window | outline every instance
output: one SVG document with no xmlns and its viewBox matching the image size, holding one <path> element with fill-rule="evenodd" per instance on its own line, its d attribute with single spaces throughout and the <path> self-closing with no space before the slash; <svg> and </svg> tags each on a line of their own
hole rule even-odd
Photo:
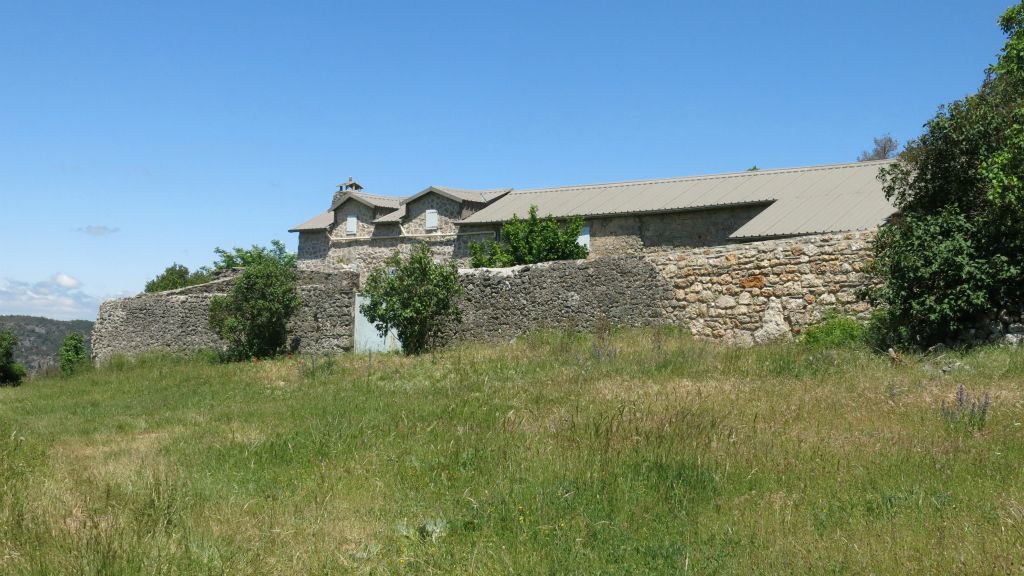
<svg viewBox="0 0 1024 576">
<path fill-rule="evenodd" d="M 590 228 L 589 224 L 584 224 L 576 242 L 578 245 L 586 247 L 589 251 L 591 246 L 590 239 Z"/>
<path fill-rule="evenodd" d="M 427 209 L 425 215 L 425 229 L 428 231 L 433 231 L 438 229 L 438 215 L 437 210 Z"/>
<path fill-rule="evenodd" d="M 346 235 L 355 235 L 357 232 L 357 217 L 354 215 L 348 215 L 346 221 Z"/>
</svg>

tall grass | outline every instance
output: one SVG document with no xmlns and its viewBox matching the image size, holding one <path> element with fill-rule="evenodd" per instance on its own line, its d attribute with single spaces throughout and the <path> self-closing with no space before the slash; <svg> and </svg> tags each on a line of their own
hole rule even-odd
<svg viewBox="0 0 1024 576">
<path fill-rule="evenodd" d="M 1023 355 L 1010 349 L 987 349 L 947 358 L 909 357 L 900 365 L 856 348 L 833 350 L 796 343 L 745 350 L 698 343 L 670 329 L 620 330 L 597 338 L 554 332 L 532 334 L 511 344 L 467 346 L 416 359 L 390 355 L 302 358 L 224 365 L 203 359 L 154 356 L 116 362 L 77 377 L 32 380 L 18 389 L 0 389 L 0 573 L 206 574 L 390 573 L 1004 573 L 1018 569 L 1024 538 Z M 950 426 L 941 405 L 955 401 L 959 385 L 991 397 L 985 427 Z M 964 367 L 942 372 L 954 360 Z"/>
</svg>

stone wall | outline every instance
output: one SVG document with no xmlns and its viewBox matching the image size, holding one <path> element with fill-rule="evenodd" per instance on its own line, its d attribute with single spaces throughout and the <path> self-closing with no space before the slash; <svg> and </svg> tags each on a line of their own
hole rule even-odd
<svg viewBox="0 0 1024 576">
<path fill-rule="evenodd" d="M 297 255 L 297 261 L 322 261 L 326 259 L 328 255 L 330 247 L 330 238 L 326 230 L 316 230 L 312 231 L 303 231 L 299 233 L 299 239 Z"/>
<path fill-rule="evenodd" d="M 641 251 L 654 248 L 673 249 L 730 245 L 729 236 L 766 208 L 764 204 L 748 206 L 633 216 L 620 216 L 594 219 L 590 220 L 591 254 L 595 257 Z"/>
<path fill-rule="evenodd" d="M 648 249 L 645 255 L 675 288 L 667 308 L 674 322 L 688 327 L 695 336 L 744 345 L 791 337 L 805 326 L 818 321 L 826 310 L 835 309 L 843 313 L 863 317 L 870 311 L 869 304 L 858 299 L 858 292 L 870 282 L 864 271 L 871 258 L 870 248 L 875 232 L 867 231 L 803 237 L 687 250 L 669 249 Z"/>
<path fill-rule="evenodd" d="M 335 217 L 334 226 L 331 232 L 332 238 L 368 237 L 374 234 L 375 226 L 373 222 L 377 216 L 374 208 L 353 199 L 349 199 L 335 209 L 334 213 Z M 355 234 L 351 235 L 347 234 L 347 220 L 348 216 L 356 216 L 357 224 Z"/>
<path fill-rule="evenodd" d="M 406 217 L 401 224 L 405 234 L 412 235 L 434 234 L 443 235 L 454 235 L 458 232 L 456 222 L 462 218 L 462 204 L 433 192 L 420 197 L 406 204 Z M 438 214 L 438 229 L 429 231 L 426 230 L 426 218 L 425 214 L 428 209 L 436 210 Z"/>
<path fill-rule="evenodd" d="M 633 326 L 658 324 L 668 322 L 666 302 L 674 295 L 674 290 L 652 263 L 637 254 L 588 260 L 555 262 L 501 269 L 469 269 L 459 271 L 464 292 L 460 304 L 463 310 L 463 319 L 461 323 L 448 329 L 447 337 L 456 340 L 493 340 L 508 339 L 535 329 L 546 328 L 592 329 L 598 321 L 606 321 L 612 324 Z"/>
<path fill-rule="evenodd" d="M 101 306 L 93 331 L 93 359 L 102 362 L 117 354 L 131 355 L 158 350 L 180 352 L 222 347 L 223 343 L 209 328 L 207 319 L 210 300 L 216 295 L 228 292 L 235 278 L 226 278 L 204 284 L 176 290 L 106 301 Z M 355 291 L 358 285 L 358 275 L 350 271 L 331 273 L 300 270 L 298 290 L 302 305 L 289 324 L 289 346 L 291 350 L 304 353 L 336 352 L 351 349 Z"/>
</svg>

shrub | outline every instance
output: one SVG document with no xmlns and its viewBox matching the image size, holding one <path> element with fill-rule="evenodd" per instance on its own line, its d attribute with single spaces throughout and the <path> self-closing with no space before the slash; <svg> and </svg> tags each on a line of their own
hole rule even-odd
<svg viewBox="0 0 1024 576">
<path fill-rule="evenodd" d="M 271 248 L 254 245 L 248 249 L 236 247 L 229 251 L 218 247 L 213 250 L 218 257 L 212 266 L 203 266 L 191 272 L 186 266 L 175 263 L 168 267 L 158 276 L 146 283 L 145 292 L 150 293 L 182 288 L 212 281 L 219 272 L 239 268 L 245 268 L 267 260 L 273 260 L 289 267 L 296 267 L 296 255 L 288 252 L 283 242 L 275 239 L 271 241 Z"/>
<path fill-rule="evenodd" d="M 213 276 L 212 272 L 209 268 L 203 267 L 191 273 L 186 266 L 175 263 L 165 269 L 164 272 L 146 283 L 144 291 L 148 293 L 152 293 L 181 288 L 204 283 L 210 281 Z"/>
<path fill-rule="evenodd" d="M 584 224 L 581 218 L 573 218 L 563 224 L 550 217 L 538 218 L 538 209 L 536 205 L 530 207 L 529 216 L 524 220 L 516 215 L 502 226 L 501 243 L 490 240 L 481 243 L 473 242 L 470 246 L 472 267 L 503 267 L 558 260 L 582 259 L 587 257 L 589 249 L 577 243 Z"/>
<path fill-rule="evenodd" d="M 78 370 L 89 361 L 83 334 L 76 331 L 71 331 L 65 338 L 62 345 L 59 350 L 59 364 L 61 374 L 67 376 L 72 374 Z"/>
<path fill-rule="evenodd" d="M 229 251 L 219 248 L 215 248 L 214 252 L 219 256 L 219 260 L 214 263 L 214 270 L 218 271 L 236 268 L 245 268 L 264 261 L 273 260 L 287 267 L 296 267 L 296 254 L 287 252 L 284 243 L 279 240 L 273 239 L 270 248 L 254 245 L 249 250 L 236 247 Z"/>
<path fill-rule="evenodd" d="M 386 260 L 383 267 L 375 270 L 369 275 L 364 290 L 370 301 L 361 306 L 361 311 L 375 326 L 382 337 L 393 329 L 402 345 L 403 352 L 407 354 L 418 354 L 433 347 L 445 322 L 461 320 L 461 312 L 455 300 L 462 292 L 455 264 L 451 262 L 444 264 L 434 262 L 429 246 L 424 243 L 414 248 L 407 259 L 397 251 Z"/>
<path fill-rule="evenodd" d="M 823 317 L 822 321 L 804 330 L 801 340 L 804 345 L 816 349 L 828 349 L 846 347 L 863 344 L 865 340 L 865 326 L 857 320 L 848 316 L 844 316 L 835 311 L 830 311 Z"/>
<path fill-rule="evenodd" d="M 880 176 L 887 195 L 901 213 L 879 231 L 875 244 L 876 257 L 871 269 L 884 283 L 870 293 L 870 300 L 888 307 L 888 321 L 877 328 L 887 331 L 884 338 L 901 346 L 922 348 L 955 337 L 974 324 L 981 313 L 998 307 L 1020 305 L 1024 297 L 1024 198 L 1024 3 L 1006 10 L 999 22 L 1008 39 L 996 64 L 989 68 L 987 76 L 978 92 L 945 106 L 926 124 L 924 134 L 908 144 L 899 161 L 883 169 Z"/>
<path fill-rule="evenodd" d="M 14 360 L 14 351 L 18 343 L 17 337 L 9 330 L 0 331 L 0 386 L 8 385 L 13 386 L 19 385 L 26 376 L 26 370 Z"/>
<path fill-rule="evenodd" d="M 287 341 L 287 322 L 301 304 L 296 290 L 297 274 L 295 267 L 275 258 L 264 258 L 252 261 L 236 280 L 228 295 L 214 297 L 211 301 L 209 311 L 209 323 L 212 329 L 228 343 L 227 353 L 230 358 L 237 359 L 268 357 L 279 353 Z"/>
</svg>

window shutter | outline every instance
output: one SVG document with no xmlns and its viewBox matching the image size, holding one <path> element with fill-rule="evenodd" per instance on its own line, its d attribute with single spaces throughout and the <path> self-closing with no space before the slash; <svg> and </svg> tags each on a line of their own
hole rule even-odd
<svg viewBox="0 0 1024 576">
<path fill-rule="evenodd" d="M 589 250 L 591 245 L 590 240 L 590 228 L 589 224 L 585 224 L 582 228 L 581 232 L 577 239 L 577 244 L 585 247 Z"/>
<path fill-rule="evenodd" d="M 425 225 L 426 230 L 436 230 L 438 227 L 438 215 L 437 210 L 430 209 L 426 210 L 425 217 L 426 222 Z"/>
<path fill-rule="evenodd" d="M 348 215 L 346 223 L 346 234 L 351 235 L 355 235 L 357 232 L 357 217 L 354 215 Z"/>
</svg>

